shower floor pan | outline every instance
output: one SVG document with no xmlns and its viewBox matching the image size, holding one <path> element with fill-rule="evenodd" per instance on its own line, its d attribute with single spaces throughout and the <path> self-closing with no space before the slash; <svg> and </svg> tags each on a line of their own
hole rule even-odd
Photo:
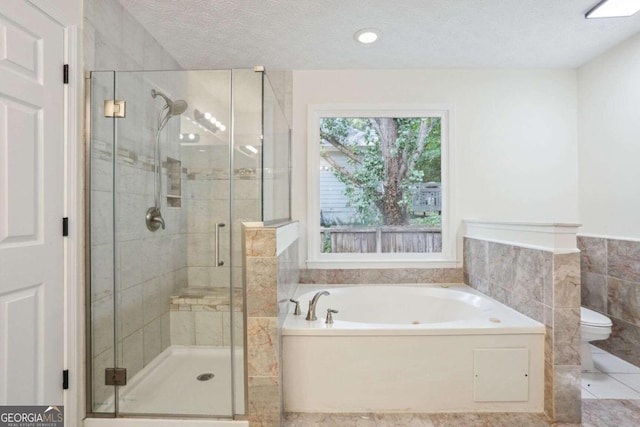
<svg viewBox="0 0 640 427">
<path fill-rule="evenodd" d="M 219 416 L 229 416 L 233 413 L 231 398 L 231 372 L 230 349 L 217 347 L 171 346 L 128 381 L 128 385 L 120 387 L 119 394 L 120 398 L 119 411 L 121 415 L 132 414 L 202 415 Z M 237 408 L 243 408 L 243 378 L 237 378 L 235 391 Z M 242 368 L 242 352 L 238 349 L 236 356 L 236 369 Z"/>
</svg>

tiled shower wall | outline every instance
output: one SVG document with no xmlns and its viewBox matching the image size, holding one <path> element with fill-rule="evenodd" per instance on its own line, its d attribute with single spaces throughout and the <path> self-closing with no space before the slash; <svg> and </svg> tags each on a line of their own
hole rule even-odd
<svg viewBox="0 0 640 427">
<path fill-rule="evenodd" d="M 228 145 L 208 146 L 206 151 L 197 146 L 183 148 L 182 151 L 187 167 L 187 184 L 186 195 L 188 207 L 188 287 L 229 287 L 229 279 L 231 262 L 228 258 L 229 248 L 228 230 L 229 226 L 229 211 L 230 194 Z M 220 245 L 222 266 L 216 266 L 214 235 L 217 223 L 225 224 L 220 233 L 221 240 Z"/>
<path fill-rule="evenodd" d="M 635 365 L 640 367 L 640 242 L 636 241 L 578 236 L 578 246 L 581 251 L 582 295 L 582 305 L 593 310 L 607 315 L 613 322 L 612 333 L 608 340 L 592 342 L 597 346 Z"/>
<path fill-rule="evenodd" d="M 299 280 L 298 259 L 298 239 L 294 240 L 291 244 L 285 246 L 277 239 L 277 228 L 246 224 L 243 228 L 243 245 L 246 265 L 247 323 L 248 412 L 251 426 L 280 427 L 282 420 L 282 382 L 281 327 L 290 305 L 288 301 L 294 294 Z"/>
<path fill-rule="evenodd" d="M 579 253 L 557 254 L 547 251 L 477 239 L 464 238 L 464 275 L 465 283 L 501 302 L 546 325 L 545 350 L 545 411 L 554 421 L 580 423 L 581 413 L 580 368 L 580 286 Z"/>
<path fill-rule="evenodd" d="M 113 179 L 114 119 L 104 118 L 99 108 L 92 108 L 91 195 L 91 257 L 93 266 L 91 281 L 91 304 L 94 410 L 106 410 L 106 403 L 113 392 L 113 387 L 104 386 L 104 368 L 113 367 L 116 357 L 119 365 L 127 367 L 129 379 L 169 345 L 169 297 L 175 289 L 185 286 L 187 278 L 186 208 L 162 210 L 167 224 L 165 232 L 151 233 L 146 228 L 144 218 L 147 208 L 153 204 L 153 146 L 159 101 L 151 98 L 150 91 L 158 82 L 151 83 L 138 74 L 129 74 L 118 77 L 115 96 L 127 99 L 127 117 L 117 121 L 116 187 L 115 200 Z M 179 65 L 139 24 L 116 0 L 85 0 L 84 5 L 84 63 L 87 70 L 180 69 Z M 92 83 L 95 106 L 114 96 L 112 73 L 95 74 Z M 169 135 L 178 136 L 179 120 L 170 121 L 162 135 L 163 155 L 179 159 L 179 147 L 168 143 Z M 118 290 L 118 316 L 114 316 L 114 270 Z M 118 334 L 118 353 L 113 354 L 114 318 Z M 115 237 L 113 233 L 113 203 L 118 211 Z M 164 82 L 164 89 L 177 89 L 181 82 Z M 186 175 L 182 172 L 181 181 L 186 186 Z"/>
</svg>

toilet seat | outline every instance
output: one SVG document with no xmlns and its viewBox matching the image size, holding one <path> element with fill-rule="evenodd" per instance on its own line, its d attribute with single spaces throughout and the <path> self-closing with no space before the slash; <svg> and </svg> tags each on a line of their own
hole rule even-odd
<svg viewBox="0 0 640 427">
<path fill-rule="evenodd" d="M 611 328 L 612 322 L 608 317 L 604 315 L 589 309 L 581 307 L 581 313 L 580 321 L 581 325 L 586 326 L 593 328 Z"/>
</svg>

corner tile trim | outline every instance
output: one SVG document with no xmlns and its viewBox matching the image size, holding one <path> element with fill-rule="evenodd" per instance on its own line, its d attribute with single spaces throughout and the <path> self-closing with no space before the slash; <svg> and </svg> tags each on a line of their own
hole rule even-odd
<svg viewBox="0 0 640 427">
<path fill-rule="evenodd" d="M 510 245 L 514 245 L 534 249 L 550 251 L 556 254 L 573 253 L 578 252 L 577 245 L 577 231 L 580 225 L 568 223 L 504 222 L 469 220 L 464 220 L 464 237 L 490 241 Z"/>
</svg>

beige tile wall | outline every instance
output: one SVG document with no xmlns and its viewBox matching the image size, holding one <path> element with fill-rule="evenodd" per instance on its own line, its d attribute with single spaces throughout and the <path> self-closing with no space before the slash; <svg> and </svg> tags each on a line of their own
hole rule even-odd
<svg viewBox="0 0 640 427">
<path fill-rule="evenodd" d="M 405 283 L 462 283 L 463 279 L 463 273 L 461 268 L 439 268 L 431 269 L 409 268 L 407 269 L 306 269 L 300 270 L 300 284 L 326 284 L 337 285 L 360 284 L 382 284 Z"/>
<path fill-rule="evenodd" d="M 545 412 L 556 422 L 579 423 L 581 416 L 580 362 L 580 280 L 579 253 L 562 254 L 476 239 L 464 238 L 464 278 L 466 283 L 497 300 L 544 324 L 546 328 L 545 357 Z"/>
<path fill-rule="evenodd" d="M 244 253 L 247 315 L 247 358 L 248 380 L 248 414 L 251 426 L 280 427 L 282 420 L 282 390 L 281 325 L 288 308 L 287 300 L 294 295 L 298 280 L 298 240 L 286 248 L 278 247 L 276 236 L 276 228 L 266 228 L 254 225 L 243 225 L 243 249 Z"/>
<path fill-rule="evenodd" d="M 612 334 L 608 340 L 594 342 L 595 345 L 635 365 L 640 367 L 640 242 L 634 241 L 595 237 L 579 236 L 578 243 L 581 252 L 582 294 L 582 305 L 591 309 L 607 315 L 613 322 Z"/>
</svg>

